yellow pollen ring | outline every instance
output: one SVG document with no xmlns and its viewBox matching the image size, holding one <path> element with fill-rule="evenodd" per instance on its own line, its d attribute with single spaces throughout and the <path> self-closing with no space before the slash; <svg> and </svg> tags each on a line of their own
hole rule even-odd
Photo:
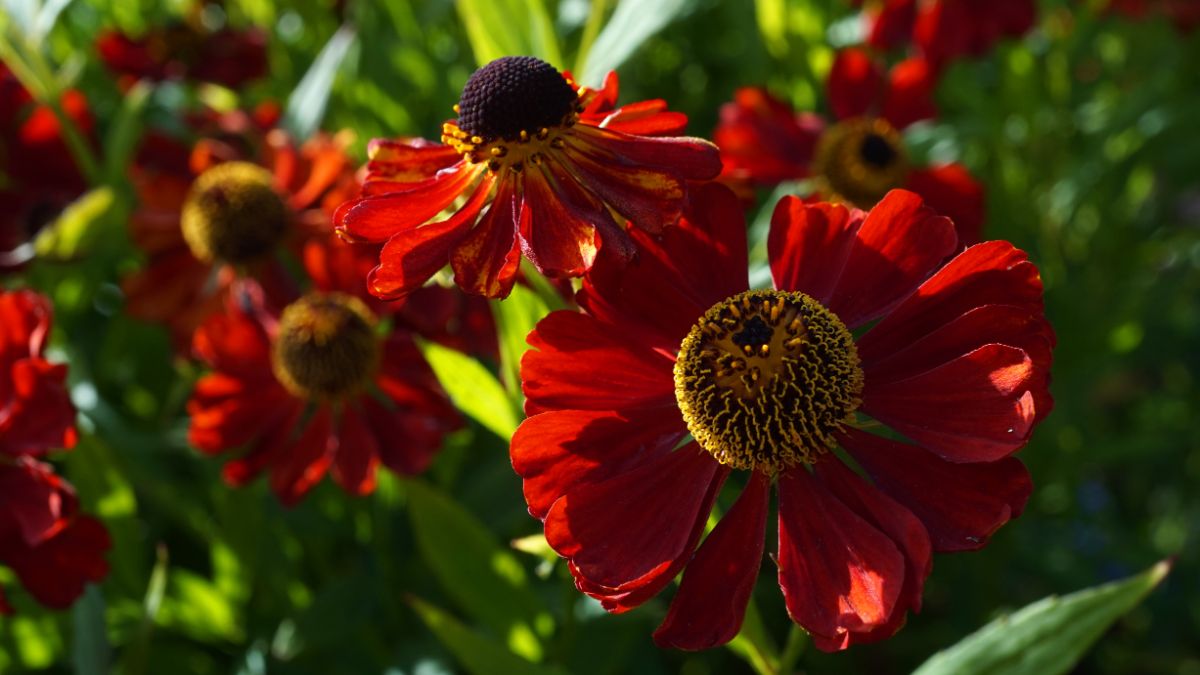
<svg viewBox="0 0 1200 675">
<path fill-rule="evenodd" d="M 861 209 L 870 209 L 890 190 L 904 186 L 909 170 L 909 163 L 900 133 L 884 119 L 860 117 L 839 122 L 826 130 L 819 139 L 815 153 L 814 170 L 826 185 L 833 198 L 847 202 Z"/>
<path fill-rule="evenodd" d="M 544 161 L 551 152 L 565 148 L 566 142 L 565 137 L 578 121 L 579 113 L 577 108 L 566 115 L 559 125 L 522 131 L 510 138 L 486 139 L 471 135 L 459 128 L 456 122 L 450 121 L 443 124 L 441 141 L 451 147 L 467 161 L 473 164 L 485 163 L 490 171 L 497 173 L 506 170 L 519 173 L 529 164 L 537 165 Z"/>
<path fill-rule="evenodd" d="M 853 337 L 839 318 L 810 296 L 797 292 L 768 290 L 743 292 L 711 307 L 683 340 L 674 370 L 676 400 L 693 438 L 720 462 L 734 468 L 762 471 L 771 474 L 801 463 L 812 463 L 835 444 L 834 433 L 853 420 L 861 401 L 863 376 Z"/>
<path fill-rule="evenodd" d="M 375 333 L 376 317 L 360 299 L 343 293 L 321 293 L 313 292 L 288 305 L 281 314 L 277 334 L 271 348 L 272 366 L 277 380 L 294 395 L 301 398 L 320 401 L 335 400 L 360 391 L 371 381 L 378 369 L 381 357 L 381 343 Z"/>
</svg>

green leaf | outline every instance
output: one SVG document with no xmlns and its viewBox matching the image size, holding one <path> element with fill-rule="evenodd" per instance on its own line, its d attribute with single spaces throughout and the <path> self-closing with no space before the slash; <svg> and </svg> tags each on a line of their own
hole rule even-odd
<svg viewBox="0 0 1200 675">
<path fill-rule="evenodd" d="M 72 259 L 78 257 L 87 251 L 96 240 L 103 220 L 116 203 L 116 196 L 112 189 L 107 187 L 100 187 L 87 192 L 69 205 L 52 225 L 40 232 L 34 245 L 38 256 L 57 259 Z"/>
<path fill-rule="evenodd" d="M 477 632 L 459 622 L 442 610 L 416 597 L 409 597 L 409 603 L 424 623 L 457 658 L 471 675 L 566 675 L 557 668 L 535 664 L 514 654 L 492 639 Z"/>
<path fill-rule="evenodd" d="M 356 39 L 355 31 L 350 26 L 342 26 L 333 35 L 323 48 L 290 96 L 284 114 L 284 127 L 297 139 L 307 139 L 319 128 L 324 115 L 337 71 Z"/>
<path fill-rule="evenodd" d="M 231 643 L 238 643 L 244 638 L 240 620 L 241 614 L 231 601 L 210 581 L 192 572 L 177 568 L 170 574 L 167 593 L 163 600 L 161 608 L 161 624 L 174 629 L 195 640 L 208 643 L 224 641 Z"/>
<path fill-rule="evenodd" d="M 581 76 L 581 83 L 591 86 L 599 86 L 608 72 L 616 69 L 636 51 L 643 43 L 693 5 L 693 0 L 621 0 L 609 21 L 590 49 Z"/>
<path fill-rule="evenodd" d="M 478 64 L 483 65 L 501 56 L 520 55 L 536 56 L 559 68 L 564 67 L 552 20 L 543 0 L 457 0 L 456 5 Z"/>
<path fill-rule="evenodd" d="M 121 105 L 105 139 L 105 172 L 106 182 L 110 185 L 119 185 L 126 180 L 127 168 L 137 144 L 141 140 L 142 122 L 142 115 L 154 88 L 146 81 L 139 81 L 128 91 L 122 99 Z"/>
<path fill-rule="evenodd" d="M 510 438 L 519 423 L 516 407 L 497 378 L 479 362 L 462 353 L 436 343 L 423 341 L 418 344 L 427 360 L 456 407 L 504 440 Z"/>
<path fill-rule="evenodd" d="M 78 675 L 102 675 L 108 672 L 111 656 L 105 620 L 105 604 L 104 597 L 96 586 L 89 584 L 82 598 L 77 601 L 72 610 L 73 620 L 73 635 L 72 654 L 74 665 L 74 672 Z"/>
<path fill-rule="evenodd" d="M 741 629 L 735 638 L 726 646 L 753 667 L 756 672 L 777 672 L 780 659 L 778 649 L 768 632 L 756 603 L 752 598 L 746 612 Z"/>
<path fill-rule="evenodd" d="M 788 52 L 787 29 L 787 6 L 784 0 L 756 0 L 756 16 L 759 28 L 770 53 L 776 57 L 783 57 Z"/>
<path fill-rule="evenodd" d="M 515 555 L 500 544 L 483 524 L 456 502 L 421 482 L 409 480 L 410 514 L 419 551 L 447 593 L 463 611 L 506 641 L 509 649 L 531 660 L 540 660 L 542 656 L 541 636 L 548 636 L 553 629 L 551 616 L 541 608 L 539 600 L 530 588 L 526 572 Z"/>
<path fill-rule="evenodd" d="M 1052 675 L 1068 672 L 1115 621 L 1134 607 L 1165 578 L 1171 568 L 1170 561 L 1163 561 L 1141 574 L 1122 580 L 1083 590 L 1061 598 L 1051 596 L 1028 606 L 1010 616 L 1002 616 L 947 650 L 934 654 L 913 675 L 947 675 L 961 673 L 988 675 L 1033 673 Z"/>
<path fill-rule="evenodd" d="M 502 301 L 493 301 L 491 305 L 498 331 L 501 360 L 501 372 L 503 381 L 514 403 L 519 402 L 521 398 L 519 373 L 521 357 L 528 347 L 526 338 L 536 325 L 550 310 L 545 301 L 533 290 L 521 284 L 514 286 L 511 296 Z"/>
</svg>

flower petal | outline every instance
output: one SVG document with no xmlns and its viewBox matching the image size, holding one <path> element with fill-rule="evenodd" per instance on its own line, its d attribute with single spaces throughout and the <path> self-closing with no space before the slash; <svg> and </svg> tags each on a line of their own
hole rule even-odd
<svg viewBox="0 0 1200 675">
<path fill-rule="evenodd" d="M 379 462 L 379 441 L 367 425 L 361 414 L 351 404 L 343 407 L 337 438 L 337 448 L 331 471 L 332 476 L 337 483 L 350 494 L 361 496 L 373 492 L 376 484 L 376 472 Z M 388 439 L 395 442 L 401 439 Z"/>
<path fill-rule="evenodd" d="M 77 516 L 52 538 L 34 548 L 8 552 L 5 562 L 18 576 L 23 586 L 42 604 L 53 609 L 66 609 L 82 594 L 87 582 L 100 582 L 107 576 L 109 567 L 103 556 L 112 544 L 106 528 L 98 521 L 88 516 Z"/>
<path fill-rule="evenodd" d="M 827 304 L 842 274 L 865 216 L 862 211 L 847 209 L 844 205 L 825 203 L 807 203 L 798 197 L 787 195 L 779 201 L 773 212 L 768 240 L 768 254 L 775 288 L 804 292 L 823 304 Z"/>
<path fill-rule="evenodd" d="M 968 464 L 949 462 L 919 447 L 849 428 L 839 436 L 839 442 L 867 472 L 880 488 L 911 511 L 923 522 L 929 533 L 935 550 L 945 552 L 981 549 L 994 532 L 1011 519 L 1020 515 L 1032 491 L 1032 482 L 1028 471 L 1018 459 L 1010 457 L 998 461 Z"/>
<path fill-rule="evenodd" d="M 735 92 L 733 102 L 724 104 L 720 110 L 720 122 L 714 133 L 714 140 L 721 150 L 723 163 L 723 176 L 736 180 L 750 180 L 760 184 L 773 185 L 783 181 L 801 179 L 809 175 L 817 141 L 825 126 L 824 120 L 819 115 L 794 112 L 790 105 L 758 87 L 743 87 Z"/>
<path fill-rule="evenodd" d="M 591 268 L 600 246 L 597 229 L 588 216 L 594 216 L 597 220 L 606 218 L 611 224 L 612 220 L 606 211 L 581 213 L 572 208 L 562 199 L 549 172 L 535 165 L 525 173 L 525 202 L 531 217 L 522 220 L 521 241 L 525 255 L 543 275 L 553 278 L 581 276 Z"/>
<path fill-rule="evenodd" d="M 521 255 L 518 234 L 524 220 L 531 216 L 524 202 L 524 197 L 514 180 L 500 180 L 496 195 L 489 208 L 469 234 L 459 241 L 451 251 L 450 260 L 458 286 L 465 291 L 491 298 L 504 298 L 511 292 Z"/>
<path fill-rule="evenodd" d="M 824 651 L 834 651 L 849 646 L 852 633 L 868 632 L 887 623 L 896 609 L 905 574 L 904 558 L 892 540 L 850 509 L 801 466 L 781 473 L 779 479 L 779 581 L 790 617 L 813 635 L 814 644 Z"/>
<path fill-rule="evenodd" d="M 758 575 L 763 555 L 770 483 L 763 473 L 754 472 L 742 494 L 729 512 L 724 515 L 685 568 L 685 573 L 665 619 L 653 636 L 658 647 L 692 650 L 705 649 L 724 644 L 733 639 L 740 630 Z"/>
<path fill-rule="evenodd" d="M 837 51 L 827 82 L 827 90 L 830 105 L 837 119 L 842 120 L 866 115 L 872 112 L 879 103 L 883 91 L 884 77 L 882 71 L 872 58 L 862 49 L 850 48 Z"/>
<path fill-rule="evenodd" d="M 1026 352 L 1014 347 L 992 344 L 980 348 L 924 373 L 896 382 L 876 384 L 868 380 L 864 388 L 862 410 L 948 460 L 959 462 L 995 461 L 1015 452 L 1027 442 L 1036 420 L 1035 398 L 1030 389 L 1044 383 Z"/>
<path fill-rule="evenodd" d="M 219 371 L 204 376 L 197 383 L 187 406 L 189 417 L 188 441 L 194 447 L 206 453 L 217 453 L 237 448 L 263 436 L 271 429 L 295 414 L 302 404 L 273 380 L 248 381 Z"/>
<path fill-rule="evenodd" d="M 398 182 L 377 183 L 373 186 L 375 191 L 339 207 L 334 216 L 334 223 L 339 233 L 352 240 L 376 243 L 385 241 L 396 233 L 423 224 L 451 205 L 454 200 L 465 191 L 484 169 L 484 165 L 471 165 L 463 162 L 422 181 L 408 183 Z"/>
<path fill-rule="evenodd" d="M 905 187 L 921 195 L 929 206 L 940 214 L 948 217 L 954 222 L 960 246 L 969 246 L 980 242 L 985 214 L 985 194 L 983 185 L 974 178 L 965 167 L 959 164 L 951 163 L 923 169 L 917 169 L 910 172 Z"/>
<path fill-rule="evenodd" d="M 17 456 L 27 454 L 41 454 L 53 447 L 73 448 L 77 437 L 75 426 L 76 413 L 66 386 L 67 366 L 50 364 L 37 356 L 16 361 L 0 376 L 11 379 L 0 384 L 0 455 Z"/>
<path fill-rule="evenodd" d="M 933 99 L 934 90 L 936 86 L 936 74 L 930 64 L 922 58 L 909 58 L 893 66 L 888 74 L 888 85 L 883 97 L 881 115 L 896 129 L 901 130 L 918 121 L 936 117 L 937 109 Z"/>
<path fill-rule="evenodd" d="M 335 440 L 332 435 L 332 415 L 328 406 L 318 406 L 314 416 L 301 431 L 299 437 L 287 444 L 285 452 L 273 458 L 270 468 L 270 483 L 272 490 L 285 506 L 295 506 L 313 486 L 323 478 L 331 463 L 336 449 Z"/>
</svg>

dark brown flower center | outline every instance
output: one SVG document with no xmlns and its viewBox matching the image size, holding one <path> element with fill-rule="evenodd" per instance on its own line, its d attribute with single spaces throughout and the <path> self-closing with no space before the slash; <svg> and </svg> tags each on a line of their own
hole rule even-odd
<svg viewBox="0 0 1200 675">
<path fill-rule="evenodd" d="M 277 335 L 272 346 L 272 365 L 277 379 L 290 391 L 298 397 L 315 400 L 337 399 L 362 390 L 371 380 L 377 370 L 381 355 L 381 344 L 374 331 L 376 317 L 360 299 L 340 293 L 310 293 L 286 307 L 280 318 Z"/>
<path fill-rule="evenodd" d="M 837 316 L 804 293 L 783 291 L 747 291 L 712 306 L 682 342 L 674 371 L 677 402 L 693 438 L 720 462 L 735 468 L 773 472 L 801 463 L 811 463 L 834 444 L 833 434 L 852 419 L 861 402 L 863 376 L 852 336 Z"/>
<path fill-rule="evenodd" d="M 818 143 L 815 162 L 816 173 L 824 180 L 834 197 L 850 202 L 854 206 L 865 209 L 873 207 L 889 190 L 903 186 L 908 170 L 908 162 L 899 133 L 885 120 L 878 118 L 856 118 L 838 123 L 826 130 Z"/>
<path fill-rule="evenodd" d="M 223 163 L 208 169 L 195 179 L 185 200 L 181 216 L 183 236 L 195 257 L 206 262 L 219 261 L 236 264 L 251 263 L 269 252 L 284 238 L 288 223 L 288 209 L 273 185 L 272 175 L 263 167 L 246 162 L 235 161 Z"/>
<path fill-rule="evenodd" d="M 474 72 L 465 85 L 458 106 L 458 127 L 469 136 L 478 136 L 485 142 L 498 138 L 516 139 L 523 130 L 529 135 L 535 134 L 539 129 L 559 125 L 572 112 L 577 99 L 577 92 L 553 66 L 537 58 L 521 56 L 496 59 Z"/>
</svg>

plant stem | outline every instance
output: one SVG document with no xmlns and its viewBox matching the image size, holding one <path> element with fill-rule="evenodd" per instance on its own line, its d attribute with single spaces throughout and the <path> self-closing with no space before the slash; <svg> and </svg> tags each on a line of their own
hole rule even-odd
<svg viewBox="0 0 1200 675">
<path fill-rule="evenodd" d="M 807 635 L 799 625 L 793 623 L 789 632 L 784 649 L 779 661 L 778 673 L 781 675 L 787 675 L 793 671 L 807 643 Z"/>
</svg>

